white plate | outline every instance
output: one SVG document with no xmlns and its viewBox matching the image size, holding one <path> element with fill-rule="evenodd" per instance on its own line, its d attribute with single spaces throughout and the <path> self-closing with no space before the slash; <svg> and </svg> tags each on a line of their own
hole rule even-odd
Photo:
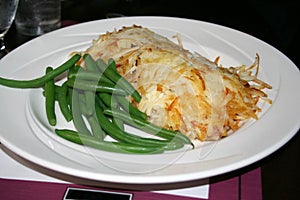
<svg viewBox="0 0 300 200">
<path fill-rule="evenodd" d="M 0 61 L 0 76 L 18 79 L 30 79 L 42 75 L 48 65 L 57 66 L 67 59 L 69 52 L 83 50 L 91 44 L 92 39 L 96 39 L 99 34 L 124 26 L 141 25 L 170 38 L 177 33 L 181 35 L 184 47 L 192 51 L 196 51 L 211 59 L 221 55 L 220 63 L 224 66 L 237 66 L 242 64 L 251 65 L 257 52 L 261 56 L 261 62 L 260 77 L 273 86 L 273 90 L 267 91 L 274 103 L 270 106 L 264 103 L 262 112 L 258 121 L 250 121 L 238 131 L 232 135 L 217 142 L 206 142 L 196 149 L 156 155 L 127 155 L 100 151 L 87 148 L 65 141 L 54 134 L 51 127 L 46 123 L 41 89 L 29 89 L 25 90 L 0 87 L 1 104 L 0 127 L 0 142 L 17 154 L 37 164 L 56 171 L 83 178 L 94 180 L 123 183 L 170 183 L 205 178 L 224 173 L 246 166 L 263 158 L 280 148 L 295 135 L 300 125 L 300 95 L 299 91 L 300 79 L 300 73 L 296 66 L 284 55 L 269 45 L 249 35 L 221 26 L 194 20 L 162 17 L 128 17 L 88 22 L 61 29 L 37 38 L 23 45 L 16 49 Z M 71 127 L 73 125 L 64 123 L 63 118 L 59 118 L 59 126 Z"/>
</svg>

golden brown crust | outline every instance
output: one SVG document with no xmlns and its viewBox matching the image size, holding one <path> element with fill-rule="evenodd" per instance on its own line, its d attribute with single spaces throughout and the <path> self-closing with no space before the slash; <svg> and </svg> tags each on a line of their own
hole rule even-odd
<svg viewBox="0 0 300 200">
<path fill-rule="evenodd" d="M 142 94 L 142 101 L 135 105 L 148 115 L 150 121 L 156 124 L 172 130 L 180 131 L 188 136 L 192 139 L 198 139 L 202 141 L 209 140 L 216 140 L 227 135 L 231 132 L 239 129 L 242 122 L 252 118 L 258 120 L 257 113 L 262 110 L 257 106 L 257 102 L 262 98 L 268 97 L 262 90 L 266 88 L 270 89 L 270 86 L 257 78 L 259 66 L 259 59 L 258 55 L 253 65 L 249 67 L 244 66 L 225 68 L 218 64 L 219 57 L 213 62 L 202 56 L 188 51 L 168 39 L 153 32 L 146 28 L 135 25 L 131 27 L 124 27 L 117 31 L 109 32 L 100 36 L 86 52 L 91 54 L 95 59 L 100 58 L 106 61 L 111 57 L 117 62 L 117 70 Z"/>
</svg>

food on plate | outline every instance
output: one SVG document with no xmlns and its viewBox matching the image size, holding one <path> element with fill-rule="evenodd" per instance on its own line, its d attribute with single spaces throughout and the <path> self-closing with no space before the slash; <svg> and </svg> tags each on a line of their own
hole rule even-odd
<svg viewBox="0 0 300 200">
<path fill-rule="evenodd" d="M 131 96 L 137 102 L 141 101 L 141 96 L 126 79 L 123 78 L 116 70 L 116 63 L 111 59 L 106 63 L 100 59 L 94 60 L 90 55 L 86 54 L 81 57 L 79 54 L 75 54 L 67 61 L 54 69 L 48 65 L 45 75 L 31 80 L 17 80 L 0 77 L 0 85 L 15 88 L 43 88 L 43 94 L 45 98 L 45 112 L 49 125 L 53 126 L 57 125 L 55 102 L 57 101 L 61 112 L 67 122 L 72 121 L 75 130 L 55 127 L 55 133 L 59 136 L 74 143 L 106 151 L 122 153 L 147 154 L 154 154 L 181 149 L 186 146 L 194 146 L 188 137 L 178 132 L 171 131 L 152 124 L 148 122 L 146 114 L 140 111 L 125 98 Z M 125 123 L 143 131 L 142 135 L 133 134 L 124 129 Z M 83 69 L 76 64 L 82 58 L 87 69 Z M 63 79 L 63 83 L 56 81 L 66 73 L 68 77 Z"/>
<path fill-rule="evenodd" d="M 268 96 L 263 90 L 272 88 L 271 86 L 258 78 L 259 66 L 259 56 L 257 55 L 253 64 L 248 67 L 244 65 L 236 67 L 224 67 L 218 63 L 219 57 L 215 61 L 211 61 L 197 53 L 193 53 L 183 48 L 180 38 L 177 36 L 179 45 L 165 37 L 155 33 L 148 29 L 140 26 L 135 26 L 127 27 L 100 35 L 87 50 L 80 53 L 91 55 L 95 60 L 102 59 L 106 62 L 111 58 L 115 61 L 117 70 L 141 95 L 140 101 L 137 101 L 132 98 L 130 100 L 139 110 L 146 113 L 149 121 L 157 125 L 173 131 L 178 131 L 184 134 L 190 138 L 202 141 L 217 140 L 239 129 L 243 123 L 250 119 L 258 119 L 258 113 L 262 111 L 259 105 L 260 100 L 272 103 Z M 80 63 L 84 68 L 84 62 Z"/>
<path fill-rule="evenodd" d="M 183 48 L 183 43 L 177 34 L 178 44 L 146 28 L 134 25 L 100 35 L 89 48 L 81 52 L 73 52 L 71 58 L 56 68 L 47 67 L 43 76 L 29 80 L 17 80 L 0 77 L 0 85 L 15 88 L 43 88 L 43 94 L 45 98 L 45 109 L 48 122 L 52 127 L 57 125 L 55 102 L 58 102 L 61 113 L 67 122 L 73 121 L 74 129 L 65 129 L 65 127 L 55 127 L 55 133 L 59 136 L 74 143 L 91 147 L 102 150 L 123 153 L 150 154 L 181 149 L 188 149 L 182 147 L 194 147 L 192 140 L 200 141 L 217 140 L 228 135 L 237 130 L 249 119 L 258 119 L 258 113 L 261 112 L 260 102 L 273 103 L 263 89 L 271 89 L 271 86 L 258 78 L 260 59 L 258 53 L 253 64 L 249 66 L 223 67 L 219 62 L 219 56 L 213 62 L 197 53 L 193 53 Z M 142 131 L 142 133 L 130 133 L 125 124 Z"/>
</svg>

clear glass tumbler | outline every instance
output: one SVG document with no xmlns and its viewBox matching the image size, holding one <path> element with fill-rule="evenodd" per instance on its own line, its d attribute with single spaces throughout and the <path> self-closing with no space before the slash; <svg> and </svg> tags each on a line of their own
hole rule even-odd
<svg viewBox="0 0 300 200">
<path fill-rule="evenodd" d="M 20 0 L 18 8 L 15 21 L 16 27 L 18 32 L 25 35 L 35 36 L 43 34 L 59 28 L 61 24 L 61 0 Z"/>
<path fill-rule="evenodd" d="M 18 0 L 1 0 L 0 3 L 0 60 L 7 52 L 5 48 L 4 39 L 4 37 L 5 35 L 9 29 L 14 19 L 18 4 Z"/>
</svg>

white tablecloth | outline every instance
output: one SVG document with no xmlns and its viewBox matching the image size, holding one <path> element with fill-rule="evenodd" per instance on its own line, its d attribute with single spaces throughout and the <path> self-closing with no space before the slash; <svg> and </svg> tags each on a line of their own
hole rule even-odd
<svg viewBox="0 0 300 200">
<path fill-rule="evenodd" d="M 1 149 L 0 150 L 0 178 L 14 179 L 25 180 L 42 181 L 51 182 L 66 183 L 70 183 L 60 179 L 59 178 L 55 178 L 56 176 L 55 172 L 50 172 L 45 169 L 41 168 L 30 162 L 20 157 L 6 149 L 0 144 Z M 170 190 L 154 191 L 156 192 L 170 194 L 185 196 L 192 197 L 207 199 L 209 198 L 209 184 L 199 186 L 180 189 Z M 45 170 L 45 173 L 42 171 Z"/>
</svg>

